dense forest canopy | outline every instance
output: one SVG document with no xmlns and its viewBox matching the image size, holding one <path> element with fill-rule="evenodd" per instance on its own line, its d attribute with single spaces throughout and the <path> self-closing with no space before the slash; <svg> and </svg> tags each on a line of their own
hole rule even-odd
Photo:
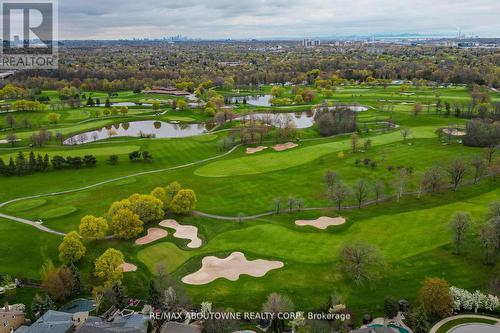
<svg viewBox="0 0 500 333">
<path fill-rule="evenodd" d="M 94 42 L 68 42 L 62 44 L 59 51 L 60 60 L 59 71 L 19 72 L 10 81 L 28 88 L 57 89 L 69 85 L 90 90 L 118 91 L 128 89 L 142 89 L 153 86 L 166 86 L 192 80 L 196 85 L 205 80 L 211 80 L 216 86 L 241 87 L 261 84 L 311 81 L 310 70 L 320 70 L 314 78 L 330 79 L 333 75 L 342 79 L 371 83 L 382 83 L 391 80 L 407 80 L 424 84 L 434 83 L 443 84 L 475 84 L 500 87 L 500 54 L 496 48 L 481 48 L 467 49 L 427 45 L 368 44 L 359 42 L 331 44 L 312 49 L 299 48 L 296 42 L 189 42 L 172 44 L 165 42 L 123 42 L 118 41 Z"/>
</svg>

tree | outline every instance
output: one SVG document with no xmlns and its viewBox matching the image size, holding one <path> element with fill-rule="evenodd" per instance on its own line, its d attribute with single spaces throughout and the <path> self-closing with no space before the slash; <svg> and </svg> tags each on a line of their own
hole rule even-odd
<svg viewBox="0 0 500 333">
<path fill-rule="evenodd" d="M 460 158 L 459 158 L 452 160 L 447 166 L 446 170 L 450 178 L 450 181 L 453 186 L 453 190 L 456 191 L 466 174 L 468 170 L 468 167 L 464 160 Z"/>
<path fill-rule="evenodd" d="M 124 262 L 124 256 L 120 251 L 113 248 L 109 248 L 99 257 L 95 261 L 94 275 L 103 281 L 105 285 L 110 285 L 121 280 L 123 275 L 123 270 L 121 266 Z"/>
<path fill-rule="evenodd" d="M 351 146 L 352 150 L 354 153 L 357 152 L 358 147 L 359 137 L 356 133 L 353 133 L 351 136 Z"/>
<path fill-rule="evenodd" d="M 72 295 L 79 295 L 84 289 L 82 281 L 80 272 L 76 266 L 73 263 L 68 266 L 65 267 L 68 267 L 71 271 L 72 273 L 74 278 L 75 284 L 72 291 Z"/>
<path fill-rule="evenodd" d="M 444 183 L 444 177 L 442 168 L 438 166 L 432 166 L 426 170 L 422 176 L 421 185 L 425 190 L 430 192 L 435 193 L 439 192 Z"/>
<path fill-rule="evenodd" d="M 379 180 L 372 184 L 373 193 L 375 194 L 375 201 L 377 205 L 378 205 L 380 198 L 385 189 L 385 185 L 383 181 Z"/>
<path fill-rule="evenodd" d="M 141 156 L 141 152 L 139 151 L 134 151 L 129 153 L 129 160 L 131 161 L 135 161 L 139 160 Z"/>
<path fill-rule="evenodd" d="M 12 114 L 8 113 L 6 116 L 6 124 L 8 128 L 14 129 L 15 125 L 16 127 L 16 122 L 14 116 Z"/>
<path fill-rule="evenodd" d="M 91 155 L 85 155 L 83 158 L 83 164 L 87 167 L 93 167 L 97 164 L 97 160 L 95 156 Z"/>
<path fill-rule="evenodd" d="M 342 203 L 346 200 L 349 195 L 351 195 L 351 191 L 347 185 L 340 181 L 337 181 L 334 186 L 328 189 L 327 193 L 327 197 L 332 201 L 332 203 L 336 204 L 338 211 L 340 211 Z"/>
<path fill-rule="evenodd" d="M 377 279 L 379 275 L 379 270 L 383 265 L 384 260 L 375 247 L 362 241 L 356 241 L 355 243 L 349 244 L 343 246 L 340 253 L 340 262 L 343 272 L 353 278 L 354 282 L 358 285 L 362 285 L 366 281 L 370 283 Z"/>
<path fill-rule="evenodd" d="M 272 332 L 276 332 L 278 333 L 285 332 L 285 323 L 282 317 L 277 316 L 281 313 L 290 312 L 294 310 L 294 304 L 287 296 L 276 293 L 271 293 L 268 297 L 263 305 L 262 309 L 264 312 L 272 314 L 273 318 L 271 322 L 270 328 Z"/>
<path fill-rule="evenodd" d="M 65 236 L 62 242 L 59 246 L 59 258 L 62 262 L 66 264 L 73 263 L 78 261 L 85 255 L 86 249 L 80 240 L 80 236 L 76 231 L 72 231 Z"/>
<path fill-rule="evenodd" d="M 155 309 L 159 309 L 161 308 L 163 304 L 162 299 L 162 295 L 161 291 L 157 288 L 156 281 L 152 278 L 149 283 L 148 301 L 151 306 Z"/>
<path fill-rule="evenodd" d="M 125 290 L 121 282 L 115 282 L 112 287 L 111 289 L 112 293 L 112 304 L 117 308 L 121 310 L 125 309 L 128 305 L 128 301 Z"/>
<path fill-rule="evenodd" d="M 139 219 L 146 224 L 152 222 L 157 221 L 163 218 L 165 213 L 162 208 L 164 204 L 161 200 L 151 195 L 133 194 L 127 199 L 130 203 L 130 209 L 133 213 L 138 215 Z"/>
<path fill-rule="evenodd" d="M 152 107 L 153 111 L 157 112 L 160 108 L 160 102 L 155 100 L 155 101 L 152 102 Z"/>
<path fill-rule="evenodd" d="M 487 166 L 485 161 L 481 155 L 474 155 L 471 159 L 470 163 L 474 170 L 474 184 L 478 184 L 477 183 L 483 176 L 485 172 Z"/>
<path fill-rule="evenodd" d="M 330 170 L 326 171 L 326 172 L 324 177 L 327 188 L 332 188 L 335 184 L 337 178 L 337 174 L 333 171 Z"/>
<path fill-rule="evenodd" d="M 135 237 L 143 231 L 143 221 L 140 220 L 139 216 L 127 208 L 122 208 L 113 213 L 111 217 L 111 227 L 116 237 L 123 239 L 129 239 Z"/>
<path fill-rule="evenodd" d="M 112 203 L 106 215 L 108 219 L 112 219 L 112 218 L 119 210 L 124 209 L 130 209 L 131 204 L 129 200 L 127 199 L 122 199 L 124 200 L 117 201 Z"/>
<path fill-rule="evenodd" d="M 424 309 L 420 306 L 418 307 L 412 308 L 408 314 L 406 314 L 406 322 L 408 326 L 412 329 L 414 333 L 427 333 L 430 331 L 431 325 L 428 320 Z"/>
<path fill-rule="evenodd" d="M 385 318 L 391 319 L 397 316 L 397 315 L 399 311 L 399 304 L 397 300 L 395 298 L 391 297 L 386 297 L 384 300 L 384 312 Z"/>
<path fill-rule="evenodd" d="M 485 158 L 488 164 L 488 166 L 491 165 L 493 158 L 493 157 L 495 153 L 498 148 L 499 147 L 495 144 L 488 146 L 485 151 Z"/>
<path fill-rule="evenodd" d="M 54 271 L 48 273 L 42 284 L 42 287 L 49 296 L 53 299 L 59 302 L 62 302 L 68 299 L 72 294 L 75 288 L 76 282 L 75 277 L 72 271 L 67 267 L 62 267 Z"/>
<path fill-rule="evenodd" d="M 400 130 L 400 133 L 404 143 L 406 143 L 406 142 L 408 138 L 411 134 L 412 133 L 410 128 L 406 127 L 402 127 Z"/>
<path fill-rule="evenodd" d="M 170 199 L 166 192 L 165 188 L 161 187 L 156 187 L 151 193 L 150 195 L 162 201 L 163 205 L 162 207 L 164 211 L 165 210 L 168 209 L 170 203 Z"/>
<path fill-rule="evenodd" d="M 171 203 L 170 207 L 173 212 L 177 214 L 188 214 L 191 210 L 195 208 L 196 202 L 196 196 L 194 191 L 189 189 L 182 189 L 175 195 Z"/>
<path fill-rule="evenodd" d="M 96 217 L 91 215 L 87 215 L 82 218 L 79 227 L 79 233 L 82 237 L 87 238 L 95 239 L 102 238 L 105 236 L 108 229 L 108 224 L 105 218 L 100 217 Z"/>
<path fill-rule="evenodd" d="M 413 110 L 412 111 L 414 116 L 418 116 L 423 110 L 423 105 L 419 103 L 415 103 L 413 107 Z"/>
<path fill-rule="evenodd" d="M 13 148 L 15 144 L 18 140 L 17 135 L 14 133 L 8 133 L 6 136 L 6 138 L 7 142 L 11 144 L 11 145 Z"/>
<path fill-rule="evenodd" d="M 113 155 L 115 154 L 111 155 L 110 155 L 108 159 L 107 158 L 107 162 L 111 165 L 115 165 L 118 164 L 118 155 Z"/>
<path fill-rule="evenodd" d="M 452 232 L 453 236 L 453 240 L 455 247 L 455 253 L 460 256 L 463 245 L 466 241 L 468 230 L 471 224 L 472 219 L 469 213 L 463 212 L 456 212 L 453 216 L 451 222 L 450 220 L 449 226 Z"/>
<path fill-rule="evenodd" d="M 188 109 L 188 105 L 189 106 L 187 102 L 183 99 L 177 99 L 176 106 L 179 109 L 183 111 Z"/>
<path fill-rule="evenodd" d="M 61 116 L 60 114 L 51 112 L 51 113 L 48 114 L 47 118 L 49 122 L 49 123 L 56 124 L 60 120 Z"/>
<path fill-rule="evenodd" d="M 429 318 L 437 320 L 448 317 L 452 314 L 452 307 L 453 301 L 449 289 L 450 286 L 446 280 L 440 278 L 428 277 L 424 281 L 419 293 L 419 300 L 426 314 Z"/>
<path fill-rule="evenodd" d="M 496 234 L 496 231 L 492 224 L 487 223 L 480 226 L 479 231 L 479 238 L 481 242 L 483 249 L 483 260 L 486 265 L 493 265 L 495 262 L 498 255 L 498 251 L 497 250 L 500 245 L 498 238 Z"/>
<path fill-rule="evenodd" d="M 172 182 L 168 185 L 165 188 L 166 191 L 171 201 L 177 193 L 178 193 L 181 188 L 181 186 L 177 181 L 173 181 L 175 182 Z"/>
<path fill-rule="evenodd" d="M 363 202 L 366 198 L 368 194 L 368 186 L 367 182 L 363 179 L 360 179 L 354 189 L 354 195 L 358 203 L 358 208 L 361 208 Z"/>
</svg>

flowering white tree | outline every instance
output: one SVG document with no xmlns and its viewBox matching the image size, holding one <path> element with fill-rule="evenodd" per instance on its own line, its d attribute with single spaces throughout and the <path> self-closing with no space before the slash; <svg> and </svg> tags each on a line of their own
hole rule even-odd
<svg viewBox="0 0 500 333">
<path fill-rule="evenodd" d="M 500 299 L 496 296 L 488 294 L 484 294 L 477 290 L 473 293 L 463 289 L 452 286 L 450 289 L 450 293 L 453 299 L 453 308 L 458 311 L 462 309 L 476 312 L 481 309 L 492 311 L 500 307 Z"/>
<path fill-rule="evenodd" d="M 207 301 L 202 303 L 201 304 L 201 312 L 204 317 L 212 312 L 212 303 Z"/>
</svg>

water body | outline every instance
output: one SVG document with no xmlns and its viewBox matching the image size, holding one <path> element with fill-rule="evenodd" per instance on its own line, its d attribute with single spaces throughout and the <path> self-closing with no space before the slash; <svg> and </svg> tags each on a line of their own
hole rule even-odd
<svg viewBox="0 0 500 333">
<path fill-rule="evenodd" d="M 301 129 L 306 128 L 313 126 L 314 122 L 314 112 L 298 112 L 296 113 L 255 113 L 249 114 L 245 116 L 237 117 L 236 120 L 248 120 L 255 119 L 263 121 L 272 125 L 276 127 L 282 127 L 288 122 L 294 123 L 294 127 Z"/>
<path fill-rule="evenodd" d="M 64 144 L 70 145 L 73 144 L 82 144 L 115 137 L 144 137 L 167 138 L 177 138 L 188 137 L 202 134 L 206 132 L 207 128 L 204 123 L 194 124 L 187 124 L 173 123 L 158 121 L 142 121 L 126 122 L 108 126 L 92 131 L 84 132 L 69 138 L 64 141 Z"/>
<path fill-rule="evenodd" d="M 242 96 L 232 97 L 231 96 L 230 101 L 234 105 L 237 101 L 238 103 L 239 104 L 244 104 L 244 100 L 246 100 L 246 104 L 252 105 L 255 106 L 261 106 L 266 107 L 271 105 L 270 100 L 274 97 L 271 95 L 250 95 L 246 96 Z"/>
<path fill-rule="evenodd" d="M 152 106 L 152 104 L 150 103 L 145 103 L 139 104 L 141 103 L 127 102 L 114 102 L 116 103 L 111 102 L 111 106 L 120 107 L 124 106 L 128 107 L 139 106 Z M 102 103 L 96 106 L 102 107 L 105 107 L 105 104 L 102 104 Z"/>
</svg>

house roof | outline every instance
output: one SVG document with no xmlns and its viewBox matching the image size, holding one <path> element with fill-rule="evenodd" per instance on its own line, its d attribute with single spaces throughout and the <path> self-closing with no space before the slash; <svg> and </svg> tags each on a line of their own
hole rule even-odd
<svg viewBox="0 0 500 333">
<path fill-rule="evenodd" d="M 172 322 L 167 322 L 162 326 L 161 333 L 201 333 L 201 328 L 197 326 L 179 323 L 170 321 Z"/>
<path fill-rule="evenodd" d="M 108 322 L 104 321 L 100 318 L 96 317 L 89 317 L 77 332 L 80 333 L 113 333 L 117 332 L 124 333 L 144 333 L 147 331 L 146 320 L 143 315 L 139 314 L 134 314 L 129 317 L 116 320 L 112 322 Z"/>
<path fill-rule="evenodd" d="M 74 325 L 73 323 L 72 314 L 61 312 L 49 310 L 33 324 L 26 328 L 24 327 L 19 330 L 19 329 L 15 332 L 30 333 L 65 333 L 69 331 Z"/>
</svg>

